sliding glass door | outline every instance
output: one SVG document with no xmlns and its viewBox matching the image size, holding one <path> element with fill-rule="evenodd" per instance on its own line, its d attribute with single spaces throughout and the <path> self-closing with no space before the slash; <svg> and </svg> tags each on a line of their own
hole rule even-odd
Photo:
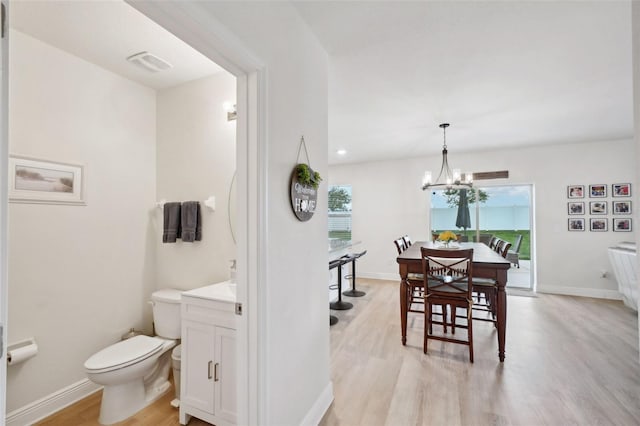
<svg viewBox="0 0 640 426">
<path fill-rule="evenodd" d="M 508 287 L 529 290 L 533 290 L 531 246 L 532 236 L 532 185 L 504 185 L 502 186 L 480 186 L 467 190 L 436 190 L 432 192 L 431 215 L 431 232 L 436 234 L 445 230 L 451 230 L 457 233 L 463 241 L 481 241 L 487 244 L 492 236 L 498 237 L 513 244 L 507 258 L 513 263 L 509 272 Z"/>
</svg>

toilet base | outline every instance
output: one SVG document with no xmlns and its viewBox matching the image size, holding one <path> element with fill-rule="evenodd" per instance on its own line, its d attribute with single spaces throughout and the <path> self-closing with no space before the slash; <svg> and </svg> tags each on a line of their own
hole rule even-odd
<svg viewBox="0 0 640 426">
<path fill-rule="evenodd" d="M 103 425 L 110 425 L 124 420 L 132 416 L 142 409 L 156 401 L 167 393 L 171 389 L 171 385 L 169 381 L 155 386 L 146 392 L 143 380 L 136 380 L 136 381 L 119 385 L 104 386 L 99 418 L 99 423 Z"/>
</svg>

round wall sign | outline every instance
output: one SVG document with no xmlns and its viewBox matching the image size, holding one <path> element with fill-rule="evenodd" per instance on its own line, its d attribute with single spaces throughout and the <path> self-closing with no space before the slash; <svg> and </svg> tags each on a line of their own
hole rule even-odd
<svg viewBox="0 0 640 426">
<path fill-rule="evenodd" d="M 293 212 L 300 221 L 308 221 L 314 214 L 317 204 L 317 190 L 313 186 L 304 184 L 299 182 L 296 169 L 294 168 L 291 177 L 291 186 L 290 195 Z"/>
</svg>

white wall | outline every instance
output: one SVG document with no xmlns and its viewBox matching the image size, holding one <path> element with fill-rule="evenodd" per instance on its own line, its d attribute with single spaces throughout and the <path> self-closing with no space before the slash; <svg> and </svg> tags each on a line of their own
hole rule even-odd
<svg viewBox="0 0 640 426">
<path fill-rule="evenodd" d="M 617 287 L 607 257 L 607 247 L 624 240 L 634 240 L 635 233 L 611 232 L 611 215 L 608 215 L 610 232 L 567 232 L 567 185 L 603 183 L 608 184 L 609 196 L 606 200 L 611 206 L 611 183 L 635 182 L 635 148 L 632 140 L 624 140 L 523 148 L 490 152 L 450 153 L 450 160 L 458 169 L 479 171 L 510 170 L 509 180 L 495 180 L 494 184 L 534 184 L 538 290 L 603 297 L 617 297 Z M 351 184 L 353 197 L 353 238 L 363 242 L 368 254 L 360 260 L 359 273 L 364 276 L 397 279 L 398 271 L 395 259 L 397 255 L 393 240 L 407 233 L 415 240 L 424 240 L 428 237 L 430 194 L 421 191 L 420 182 L 425 169 L 438 169 L 441 162 L 440 155 L 426 158 L 335 166 L 329 169 L 329 183 L 333 185 Z M 602 269 L 609 271 L 608 278 L 600 277 Z M 633 191 L 637 192 L 640 188 L 634 185 Z"/>
<path fill-rule="evenodd" d="M 157 198 L 169 201 L 201 201 L 203 240 L 188 244 L 179 239 L 174 243 L 161 243 L 163 216 L 161 208 L 153 216 L 153 220 L 157 242 L 157 288 L 190 289 L 229 279 L 229 260 L 235 258 L 235 245 L 230 231 L 228 209 L 229 191 L 235 168 L 235 145 L 236 121 L 228 121 L 222 104 L 227 101 L 235 102 L 236 81 L 233 76 L 223 71 L 214 75 L 161 91 L 157 98 Z M 204 206 L 203 201 L 211 195 L 215 196 L 217 210 L 213 211 Z"/>
<path fill-rule="evenodd" d="M 9 342 L 32 337 L 38 342 L 39 354 L 30 361 L 8 368 L 7 411 L 11 411 L 73 383 L 86 378 L 83 367 L 85 360 L 108 342 L 116 342 L 129 327 L 151 328 L 143 319 L 148 309 L 146 302 L 155 284 L 155 230 L 150 227 L 149 216 L 155 201 L 155 92 L 13 30 L 11 34 L 9 121 L 9 146 L 12 153 L 85 165 L 87 206 L 42 205 L 10 203 L 9 210 Z"/>
<path fill-rule="evenodd" d="M 328 258 L 327 247 L 327 197 L 320 197 L 317 212 L 309 222 L 299 222 L 292 213 L 289 198 L 289 183 L 301 135 L 305 136 L 313 168 L 327 176 L 327 83 L 327 55 L 306 25 L 289 4 L 274 2 L 205 2 L 201 6 L 214 19 L 223 23 L 266 67 L 266 140 L 265 153 L 267 158 L 266 211 L 259 212 L 265 220 L 267 234 L 265 271 L 267 279 L 258 290 L 265 305 L 246 307 L 254 312 L 264 309 L 264 323 L 257 350 L 263 370 L 258 371 L 263 400 L 259 400 L 260 424 L 285 425 L 300 424 L 314 417 L 310 413 L 317 409 L 320 416 L 325 408 L 320 401 L 331 392 L 329 372 L 329 339 L 327 295 Z M 326 193 L 326 181 L 319 190 Z"/>
</svg>

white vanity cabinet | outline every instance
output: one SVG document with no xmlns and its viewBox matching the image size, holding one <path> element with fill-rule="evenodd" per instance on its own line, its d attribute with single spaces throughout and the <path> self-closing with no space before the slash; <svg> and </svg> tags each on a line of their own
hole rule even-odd
<svg viewBox="0 0 640 426">
<path fill-rule="evenodd" d="M 235 287 L 227 282 L 223 282 L 182 293 L 182 340 L 180 422 L 184 426 L 192 416 L 219 426 L 236 425 L 236 336 Z"/>
</svg>

